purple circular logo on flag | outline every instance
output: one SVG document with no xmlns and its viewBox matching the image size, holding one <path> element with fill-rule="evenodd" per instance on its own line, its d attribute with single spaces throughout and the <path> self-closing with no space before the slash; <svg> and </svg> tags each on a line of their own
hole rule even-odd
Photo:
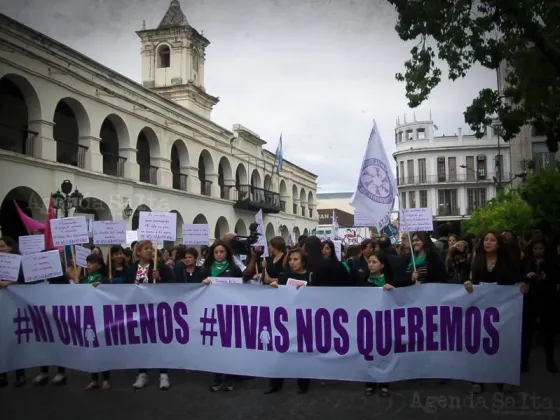
<svg viewBox="0 0 560 420">
<path fill-rule="evenodd" d="M 359 180 L 358 190 L 372 201 L 382 204 L 392 204 L 394 197 L 394 193 L 389 174 L 389 169 L 383 162 L 376 158 L 372 158 L 364 161 Z"/>
</svg>

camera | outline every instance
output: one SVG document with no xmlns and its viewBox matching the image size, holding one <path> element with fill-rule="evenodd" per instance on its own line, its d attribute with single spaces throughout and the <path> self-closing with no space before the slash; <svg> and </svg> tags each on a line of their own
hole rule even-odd
<svg viewBox="0 0 560 420">
<path fill-rule="evenodd" d="M 251 254 L 251 248 L 254 244 L 258 242 L 260 234 L 258 232 L 258 223 L 251 223 L 249 227 L 249 235 L 245 236 L 237 235 L 231 240 L 230 245 L 233 254 L 238 255 L 246 255 L 248 258 Z"/>
</svg>

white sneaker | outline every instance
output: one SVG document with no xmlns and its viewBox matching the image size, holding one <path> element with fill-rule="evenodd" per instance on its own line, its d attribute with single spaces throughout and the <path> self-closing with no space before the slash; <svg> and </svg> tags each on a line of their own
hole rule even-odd
<svg viewBox="0 0 560 420">
<path fill-rule="evenodd" d="M 170 383 L 168 374 L 163 373 L 161 374 L 160 375 L 160 390 L 168 390 L 170 387 Z"/>
<path fill-rule="evenodd" d="M 35 386 L 47 385 L 49 377 L 48 373 L 41 373 L 35 377 L 33 382 Z"/>
<path fill-rule="evenodd" d="M 137 389 L 141 389 L 145 387 L 147 385 L 148 381 L 148 377 L 146 373 L 140 373 L 137 377 L 135 383 L 133 384 L 133 388 Z"/>
</svg>

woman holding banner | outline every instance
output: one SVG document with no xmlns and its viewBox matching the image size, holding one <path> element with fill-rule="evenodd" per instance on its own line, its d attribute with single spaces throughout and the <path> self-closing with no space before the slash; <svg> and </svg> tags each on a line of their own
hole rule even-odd
<svg viewBox="0 0 560 420">
<path fill-rule="evenodd" d="M 162 260 L 158 260 L 158 253 L 151 240 L 142 240 L 138 241 L 134 249 L 134 262 L 127 270 L 125 281 L 127 283 L 137 285 L 151 283 L 172 283 L 175 281 L 173 271 Z M 141 369 L 132 388 L 139 389 L 144 388 L 148 383 L 147 370 Z M 159 386 L 160 390 L 168 390 L 170 387 L 169 377 L 166 369 L 159 369 L 160 375 Z"/>
<path fill-rule="evenodd" d="M 219 277 L 228 278 L 243 278 L 243 273 L 239 267 L 235 264 L 231 250 L 225 241 L 216 241 L 210 248 L 203 267 L 203 284 L 210 285 L 212 282 L 211 278 Z M 228 392 L 234 390 L 237 376 L 214 373 L 214 381 L 209 390 L 216 392 L 224 390 Z"/>
<path fill-rule="evenodd" d="M 413 253 L 407 271 L 411 277 L 411 284 L 436 283 L 447 283 L 447 275 L 446 268 L 428 233 L 426 232 L 416 232 L 411 235 Z"/>
</svg>

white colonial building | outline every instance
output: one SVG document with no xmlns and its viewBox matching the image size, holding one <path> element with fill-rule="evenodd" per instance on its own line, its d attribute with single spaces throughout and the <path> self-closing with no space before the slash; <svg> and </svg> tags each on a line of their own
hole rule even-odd
<svg viewBox="0 0 560 420">
<path fill-rule="evenodd" d="M 470 216 L 474 210 L 496 196 L 497 189 L 507 187 L 511 182 L 510 159 L 509 144 L 500 139 L 490 126 L 485 136 L 479 139 L 472 135 L 463 135 L 460 128 L 454 136 L 435 136 L 437 127 L 432 120 L 406 122 L 406 116 L 404 122 L 397 121 L 395 132 L 396 151 L 393 155 L 397 166 L 397 180 L 399 191 L 399 208 L 427 207 L 431 209 L 435 221 L 442 222 L 459 221 Z"/>
<path fill-rule="evenodd" d="M 211 121 L 211 111 L 219 99 L 206 93 L 204 86 L 205 50 L 210 41 L 189 25 L 177 1 L 173 0 L 158 28 L 138 30 L 142 59 L 142 84 L 136 83 L 48 37 L 0 14 L 0 190 L 3 199 L 0 222 L 4 235 L 19 236 L 23 229 L 15 210 L 14 201 L 28 214 L 39 221 L 44 221 L 50 195 L 59 189 L 62 182 L 68 179 L 85 198 L 76 212 L 91 214 L 97 220 L 127 219 L 130 230 L 137 228 L 139 210 L 177 212 L 179 241 L 182 223 L 208 223 L 215 238 L 231 231 L 244 235 L 259 208 L 265 213 L 266 236 L 281 235 L 285 238 L 311 232 L 317 226 L 316 200 L 317 176 L 285 160 L 282 171 L 275 173 L 275 155 L 262 148 L 267 143 L 255 133 L 239 124 L 228 130 Z"/>
</svg>

